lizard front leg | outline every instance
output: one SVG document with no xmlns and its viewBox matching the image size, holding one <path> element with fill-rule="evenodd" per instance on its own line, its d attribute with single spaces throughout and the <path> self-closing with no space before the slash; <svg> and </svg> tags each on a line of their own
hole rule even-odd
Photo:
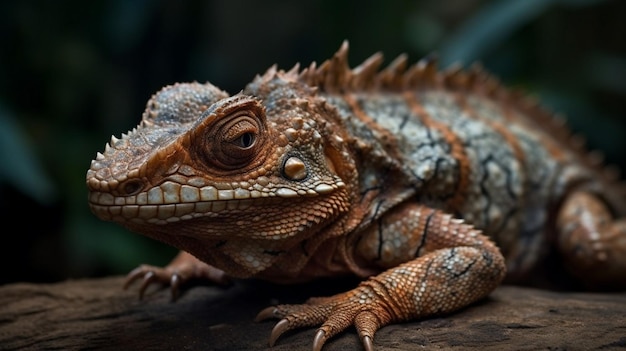
<svg viewBox="0 0 626 351">
<path fill-rule="evenodd" d="M 124 289 L 128 288 L 132 283 L 139 279 L 143 280 L 139 290 L 139 297 L 142 298 L 148 286 L 154 283 L 158 283 L 170 285 L 172 300 L 176 299 L 182 285 L 192 280 L 205 280 L 216 283 L 220 285 L 227 285 L 230 281 L 224 272 L 199 260 L 190 254 L 184 251 L 180 251 L 178 255 L 165 267 L 159 267 L 145 264 L 141 265 L 129 273 L 124 284 Z"/>
<path fill-rule="evenodd" d="M 557 219 L 558 245 L 565 262 L 570 271 L 574 275 L 590 288 L 598 289 L 607 288 L 626 288 L 626 218 L 615 219 L 604 202 L 596 196 L 584 191 L 580 191 L 572 194 L 565 200 Z"/>
<path fill-rule="evenodd" d="M 486 237 L 473 227 L 438 210 L 434 210 L 414 203 L 406 203 L 378 220 L 375 226 L 364 232 L 359 241 L 357 248 L 367 260 L 377 260 L 379 265 L 392 267 L 364 281 L 356 289 L 331 297 L 310 299 L 303 305 L 281 305 L 264 309 L 256 319 L 281 318 L 270 336 L 270 346 L 285 331 L 300 327 L 320 325 L 313 343 L 314 350 L 320 350 L 325 341 L 350 326 L 355 326 L 366 350 L 371 350 L 374 334 L 379 328 L 388 324 L 451 312 L 466 306 L 488 295 L 503 280 L 505 273 L 504 259 L 497 247 Z"/>
</svg>

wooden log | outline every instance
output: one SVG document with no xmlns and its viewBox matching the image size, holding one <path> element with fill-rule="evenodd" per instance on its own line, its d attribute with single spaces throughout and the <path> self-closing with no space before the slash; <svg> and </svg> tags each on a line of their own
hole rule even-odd
<svg viewBox="0 0 626 351">
<path fill-rule="evenodd" d="M 151 288 L 143 300 L 138 300 L 136 288 L 122 291 L 123 276 L 97 279 L 71 280 L 53 284 L 18 283 L 0 286 L 0 349 L 81 349 L 152 350 L 174 349 L 197 350 L 268 350 L 268 338 L 275 323 L 270 321 L 257 323 L 253 320 L 258 311 L 272 303 L 295 303 L 304 301 L 311 294 L 326 295 L 339 292 L 336 285 L 346 285 L 344 282 L 291 286 L 252 282 L 236 282 L 232 287 L 196 286 L 185 290 L 178 301 L 171 302 L 169 290 Z M 376 335 L 374 343 L 377 350 L 447 349 L 453 350 L 556 350 L 624 349 L 626 345 L 626 293 L 567 293 L 508 286 L 497 289 L 490 297 L 455 314 L 384 327 Z M 271 350 L 311 350 L 315 327 L 286 333 Z M 326 342 L 325 351 L 363 349 L 353 328 Z"/>
</svg>

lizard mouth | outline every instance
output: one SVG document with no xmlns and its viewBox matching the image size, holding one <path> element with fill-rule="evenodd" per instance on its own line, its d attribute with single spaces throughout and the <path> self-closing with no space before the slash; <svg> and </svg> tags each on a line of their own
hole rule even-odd
<svg viewBox="0 0 626 351">
<path fill-rule="evenodd" d="M 186 185 L 181 185 L 172 181 L 166 181 L 158 186 L 142 191 L 137 192 L 133 195 L 117 196 L 107 191 L 92 190 L 89 194 L 89 204 L 93 213 L 101 219 L 123 223 L 152 224 L 160 225 L 202 217 L 218 217 L 226 214 L 230 215 L 252 211 L 251 207 L 268 206 L 281 202 L 285 198 L 310 198 L 333 192 L 338 186 L 321 183 L 314 187 L 314 191 L 304 192 L 286 188 L 250 190 L 241 188 L 227 189 L 218 189 L 212 186 L 197 187 Z"/>
<path fill-rule="evenodd" d="M 162 225 L 202 217 L 218 217 L 227 213 L 231 215 L 239 212 L 240 213 L 248 209 L 254 205 L 259 206 L 270 203 L 274 199 L 262 199 L 254 200 L 250 199 L 234 200 L 202 201 L 190 203 L 166 204 L 123 204 L 119 205 L 113 204 L 103 204 L 100 202 L 91 200 L 100 197 L 106 197 L 104 193 L 91 193 L 90 198 L 90 208 L 95 215 L 104 220 L 113 221 L 122 223 L 127 222 L 139 224 L 151 224 Z"/>
</svg>

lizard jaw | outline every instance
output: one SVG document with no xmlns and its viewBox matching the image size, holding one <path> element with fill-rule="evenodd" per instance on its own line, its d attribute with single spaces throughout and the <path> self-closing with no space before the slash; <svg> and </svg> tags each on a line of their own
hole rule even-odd
<svg viewBox="0 0 626 351">
<path fill-rule="evenodd" d="M 246 210 L 253 206 L 262 206 L 275 202 L 277 198 L 315 197 L 327 194 L 345 186 L 342 182 L 331 184 L 321 182 L 308 191 L 296 190 L 286 187 L 271 187 L 258 182 L 246 188 L 240 187 L 236 188 L 224 189 L 210 185 L 199 187 L 186 184 L 182 184 L 169 180 L 146 191 L 142 191 L 134 195 L 122 196 L 116 196 L 109 192 L 96 190 L 102 184 L 94 179 L 88 182 L 91 186 L 92 190 L 89 195 L 89 202 L 92 210 L 100 219 L 122 222 L 128 222 L 154 224 L 164 224 L 201 217 L 214 217 L 222 213 Z"/>
</svg>

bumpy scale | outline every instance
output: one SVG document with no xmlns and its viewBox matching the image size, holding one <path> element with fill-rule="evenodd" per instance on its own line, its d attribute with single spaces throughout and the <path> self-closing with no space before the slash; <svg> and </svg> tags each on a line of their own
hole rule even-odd
<svg viewBox="0 0 626 351">
<path fill-rule="evenodd" d="M 367 350 L 373 349 L 374 332 L 385 325 L 454 311 L 486 296 L 504 280 L 521 281 L 533 275 L 547 256 L 557 252 L 570 273 L 591 287 L 626 287 L 626 192 L 611 171 L 601 169 L 594 154 L 588 154 L 553 116 L 524 95 L 502 88 L 496 80 L 477 67 L 438 72 L 434 61 L 426 59 L 409 68 L 404 54 L 381 71 L 382 55 L 376 54 L 352 70 L 347 63 L 348 46 L 345 42 L 335 56 L 322 64 L 283 71 L 273 67 L 233 97 L 210 84 L 191 83 L 168 86 L 152 97 L 138 127 L 107 144 L 104 153 L 98 153 L 87 174 L 90 208 L 98 216 L 183 250 L 165 269 L 144 265 L 130 273 L 127 284 L 143 278 L 140 294 L 154 281 L 170 283 L 174 292 L 191 278 L 202 278 L 226 285 L 231 278 L 257 278 L 280 282 L 299 282 L 321 277 L 354 274 L 364 279 L 356 289 L 330 297 L 314 298 L 301 305 L 281 305 L 262 310 L 257 319 L 280 318 L 269 339 L 272 345 L 284 331 L 306 326 L 319 326 L 313 349 L 320 349 L 326 340 L 354 324 Z"/>
</svg>

